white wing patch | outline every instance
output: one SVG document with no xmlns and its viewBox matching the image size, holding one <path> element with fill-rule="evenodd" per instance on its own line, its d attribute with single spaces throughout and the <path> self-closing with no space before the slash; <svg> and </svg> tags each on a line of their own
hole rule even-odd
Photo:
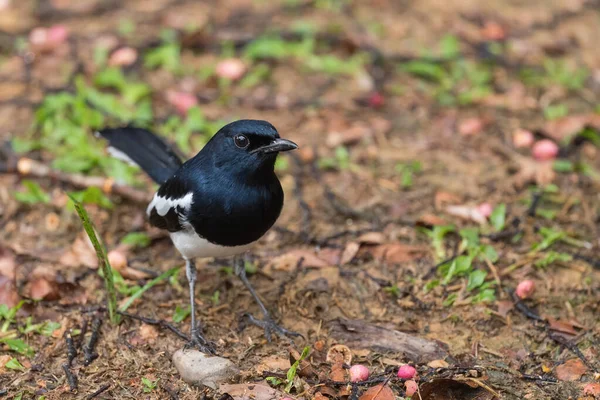
<svg viewBox="0 0 600 400">
<path fill-rule="evenodd" d="M 108 153 L 113 157 L 117 159 L 125 162 L 133 166 L 139 167 L 139 165 L 134 162 L 127 154 L 113 147 L 108 146 L 107 149 Z"/>
<path fill-rule="evenodd" d="M 156 194 L 147 209 L 147 213 L 149 216 L 153 208 L 156 208 L 156 211 L 159 216 L 165 216 L 169 211 L 171 209 L 178 207 L 182 208 L 186 211 L 190 209 L 193 202 L 193 193 L 189 191 L 184 197 L 180 198 L 166 198 L 159 196 Z"/>
</svg>

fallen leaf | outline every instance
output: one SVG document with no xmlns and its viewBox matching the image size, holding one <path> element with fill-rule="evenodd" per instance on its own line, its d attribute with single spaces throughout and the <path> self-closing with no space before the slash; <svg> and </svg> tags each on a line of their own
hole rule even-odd
<svg viewBox="0 0 600 400">
<path fill-rule="evenodd" d="M 6 368 L 5 367 L 6 365 L 13 357 L 9 355 L 0 355 L 0 371 L 5 372 L 6 372 Z"/>
<path fill-rule="evenodd" d="M 494 394 L 476 385 L 470 385 L 469 382 L 457 381 L 457 380 L 441 378 L 442 379 L 434 379 L 431 381 L 423 383 L 420 387 L 420 392 L 421 400 L 461 399 L 493 400 L 497 398 Z"/>
<path fill-rule="evenodd" d="M 357 254 L 360 248 L 360 244 L 356 242 L 349 242 L 342 253 L 340 260 L 340 265 L 345 265 L 351 262 Z"/>
<path fill-rule="evenodd" d="M 466 220 L 475 222 L 479 224 L 485 224 L 487 220 L 485 216 L 481 212 L 478 207 L 469 206 L 461 205 L 451 205 L 446 207 L 445 212 L 449 214 L 460 218 Z"/>
<path fill-rule="evenodd" d="M 341 344 L 338 344 L 331 346 L 327 353 L 326 361 L 330 363 L 335 363 L 342 362 L 348 365 L 351 365 L 352 359 L 352 353 L 349 348 L 345 345 Z"/>
<path fill-rule="evenodd" d="M 434 369 L 441 368 L 448 368 L 449 366 L 449 365 L 445 360 L 441 359 L 437 360 L 430 361 L 427 365 L 431 368 L 436 368 Z"/>
<path fill-rule="evenodd" d="M 349 145 L 357 143 L 364 138 L 369 136 L 372 134 L 372 130 L 367 126 L 363 124 L 356 124 L 345 130 L 339 130 L 331 131 L 327 136 L 326 141 L 326 145 L 331 148 L 335 148 L 341 145 Z"/>
<path fill-rule="evenodd" d="M 390 243 L 377 246 L 369 250 L 374 257 L 382 262 L 384 261 L 390 263 L 403 263 L 412 261 L 421 258 L 425 255 L 427 250 L 421 246 L 410 245 L 401 243 Z"/>
<path fill-rule="evenodd" d="M 480 133 L 484 127 L 484 123 L 482 119 L 478 118 L 469 118 L 460 122 L 458 127 L 459 133 L 463 136 L 472 136 L 476 135 Z"/>
<path fill-rule="evenodd" d="M 219 392 L 228 394 L 236 400 L 278 400 L 286 397 L 291 398 L 287 394 L 275 389 L 264 383 L 242 383 L 238 384 L 223 384 L 219 385 Z"/>
<path fill-rule="evenodd" d="M 447 221 L 440 217 L 433 214 L 423 214 L 416 222 L 416 224 L 420 226 L 430 227 L 435 226 L 439 226 L 446 225 Z"/>
<path fill-rule="evenodd" d="M 10 279 L 15 279 L 15 270 L 16 266 L 15 259 L 15 255 L 9 248 L 0 247 L 0 275 L 1 275 Z"/>
<path fill-rule="evenodd" d="M 262 375 L 263 372 L 268 371 L 273 372 L 282 371 L 286 371 L 290 368 L 290 364 L 289 359 L 284 358 L 275 356 L 269 356 L 263 359 L 262 359 L 260 364 L 256 366 L 256 373 Z"/>
<path fill-rule="evenodd" d="M 330 264 L 316 255 L 314 251 L 306 249 L 295 249 L 273 259 L 269 264 L 270 267 L 276 270 L 283 271 L 291 271 L 297 266 L 301 259 L 303 267 L 308 267 L 321 268 L 330 266 Z"/>
<path fill-rule="evenodd" d="M 0 276 L 0 304 L 6 304 L 10 308 L 11 308 L 18 304 L 19 300 L 19 296 L 15 287 L 14 280 L 1 275 Z"/>
<path fill-rule="evenodd" d="M 159 333 L 158 329 L 155 326 L 147 324 L 142 324 L 139 329 L 139 333 L 141 338 L 150 343 L 155 341 L 158 337 Z"/>
<path fill-rule="evenodd" d="M 550 317 L 547 318 L 550 329 L 560 332 L 569 334 L 574 336 L 577 335 L 577 331 L 575 329 L 573 324 L 567 321 L 561 320 L 562 319 L 557 320 Z"/>
<path fill-rule="evenodd" d="M 588 370 L 585 365 L 579 358 L 569 360 L 555 368 L 555 373 L 558 380 L 565 381 L 575 381 L 580 379 L 583 374 Z"/>
<path fill-rule="evenodd" d="M 331 368 L 329 376 L 332 381 L 339 382 L 347 382 L 345 370 L 341 361 L 339 361 L 334 363 L 331 367 Z"/>
<path fill-rule="evenodd" d="M 370 388 L 369 388 L 364 394 L 360 396 L 359 400 L 395 400 L 395 396 L 393 392 L 389 386 L 381 384 Z"/>
<path fill-rule="evenodd" d="M 509 312 L 513 310 L 514 308 L 514 304 L 512 301 L 506 300 L 501 300 L 497 302 L 498 310 L 497 309 L 498 314 L 504 318 L 506 318 Z"/>
<path fill-rule="evenodd" d="M 386 235 L 381 232 L 368 232 L 363 234 L 358 237 L 357 241 L 362 244 L 373 245 L 381 244 L 385 242 L 386 238 Z"/>
<path fill-rule="evenodd" d="M 108 61 L 108 65 L 113 66 L 121 67 L 122 66 L 129 66 L 135 63 L 138 57 L 137 50 L 131 47 L 123 47 L 114 51 L 110 56 Z"/>
<path fill-rule="evenodd" d="M 60 257 L 59 262 L 64 265 L 72 267 L 83 266 L 90 268 L 98 268 L 98 261 L 96 253 L 86 233 L 83 230 L 77 237 L 68 251 L 67 251 Z"/>
<path fill-rule="evenodd" d="M 556 174 L 553 168 L 553 162 L 549 161 L 539 162 L 526 157 L 523 157 L 518 159 L 519 167 L 519 172 L 514 177 L 514 181 L 517 188 L 521 188 L 532 181 L 540 186 L 544 186 L 553 182 L 556 176 Z"/>
<path fill-rule="evenodd" d="M 570 115 L 553 120 L 547 121 L 542 130 L 550 137 L 559 142 L 572 136 L 580 132 L 587 127 L 591 127 L 600 131 L 600 115 L 596 114 L 581 114 L 577 115 Z"/>
<path fill-rule="evenodd" d="M 596 398 L 600 397 L 600 383 L 589 383 L 584 387 L 583 392 L 584 394 L 593 396 Z"/>
<path fill-rule="evenodd" d="M 481 34 L 484 39 L 494 41 L 498 41 L 502 40 L 506 38 L 506 30 L 502 25 L 495 21 L 486 21 L 480 31 Z"/>
<path fill-rule="evenodd" d="M 29 287 L 29 297 L 35 300 L 56 300 L 60 298 L 60 296 L 57 285 L 53 282 L 47 279 L 42 277 L 43 278 L 38 278 L 31 281 Z"/>
<path fill-rule="evenodd" d="M 442 191 L 436 191 L 434 199 L 434 205 L 436 210 L 442 210 L 445 203 L 446 204 L 451 204 L 462 203 L 462 199 L 458 196 L 454 194 L 448 192 Z"/>
</svg>

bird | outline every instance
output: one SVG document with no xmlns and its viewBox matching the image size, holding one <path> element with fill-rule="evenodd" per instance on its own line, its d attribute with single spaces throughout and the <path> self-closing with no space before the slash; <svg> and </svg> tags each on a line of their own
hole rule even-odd
<svg viewBox="0 0 600 400">
<path fill-rule="evenodd" d="M 222 127 L 195 156 L 183 162 L 175 150 L 156 134 L 146 129 L 133 126 L 106 128 L 96 132 L 96 136 L 105 139 L 108 143 L 107 151 L 112 156 L 139 167 L 160 186 L 146 209 L 148 220 L 152 226 L 168 231 L 173 244 L 185 261 L 187 279 L 189 284 L 191 319 L 190 342 L 186 345 L 207 353 L 215 354 L 214 343 L 204 337 L 197 323 L 195 300 L 195 290 L 197 278 L 195 259 L 200 258 L 234 256 L 234 270 L 257 303 L 263 315 L 262 320 L 246 314 L 250 322 L 264 329 L 265 337 L 271 342 L 272 332 L 282 336 L 302 336 L 297 333 L 277 325 L 248 280 L 242 255 L 254 246 L 274 224 L 280 215 L 284 201 L 284 193 L 274 170 L 276 158 L 279 153 L 298 149 L 297 143 L 281 138 L 276 128 L 269 122 L 262 120 L 243 119 L 232 122 Z"/>
</svg>

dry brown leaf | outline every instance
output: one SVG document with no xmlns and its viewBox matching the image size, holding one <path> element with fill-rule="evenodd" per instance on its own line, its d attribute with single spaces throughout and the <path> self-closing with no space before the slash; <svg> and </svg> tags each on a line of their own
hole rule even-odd
<svg viewBox="0 0 600 400">
<path fill-rule="evenodd" d="M 361 124 L 357 124 L 347 129 L 330 132 L 327 136 L 326 141 L 326 145 L 331 148 L 337 147 L 341 145 L 349 145 L 354 144 L 358 142 L 363 138 L 372 135 L 372 130 L 368 126 Z"/>
<path fill-rule="evenodd" d="M 236 400 L 278 400 L 286 397 L 290 398 L 290 396 L 269 386 L 269 385 L 261 383 L 251 383 L 249 384 L 241 383 L 239 384 L 221 384 L 219 387 L 219 392 L 228 394 Z"/>
<path fill-rule="evenodd" d="M 390 387 L 386 385 L 381 384 L 376 386 L 369 388 L 364 394 L 360 396 L 359 400 L 395 400 L 395 396 L 393 392 Z"/>
<path fill-rule="evenodd" d="M 60 257 L 59 262 L 64 265 L 67 266 L 75 267 L 83 265 L 89 268 L 98 268 L 98 259 L 92 244 L 84 231 L 82 231 L 77 237 L 68 251 L 67 251 Z"/>
<path fill-rule="evenodd" d="M 14 280 L 1 275 L 0 276 L 0 304 L 6 304 L 10 308 L 11 308 L 18 304 L 19 300 L 19 296 L 15 287 Z"/>
<path fill-rule="evenodd" d="M 596 398 L 600 398 L 600 383 L 589 383 L 583 388 L 583 393 L 586 395 L 594 396 Z"/>
<path fill-rule="evenodd" d="M 440 217 L 433 214 L 423 214 L 416 222 L 416 224 L 420 226 L 430 227 L 433 226 L 439 226 L 447 224 L 447 221 Z"/>
<path fill-rule="evenodd" d="M 374 258 L 390 263 L 402 263 L 409 262 L 422 257 L 425 255 L 427 250 L 421 246 L 409 245 L 401 243 L 390 243 L 388 244 L 380 245 L 370 249 L 370 251 Z"/>
<path fill-rule="evenodd" d="M 434 201 L 434 205 L 436 210 L 442 210 L 444 205 L 449 203 L 452 204 L 461 203 L 462 199 L 458 196 L 454 194 L 447 192 L 443 191 L 439 191 L 435 193 Z"/>
<path fill-rule="evenodd" d="M 555 370 L 556 378 L 562 381 L 575 381 L 580 379 L 583 374 L 587 371 L 587 368 L 583 362 L 578 358 L 566 361 L 564 364 L 559 365 Z"/>
<path fill-rule="evenodd" d="M 460 122 L 458 127 L 459 133 L 463 136 L 473 136 L 478 134 L 481 132 L 485 125 L 484 121 L 480 118 L 469 118 Z"/>
<path fill-rule="evenodd" d="M 572 136 L 580 132 L 587 127 L 591 127 L 600 131 L 600 115 L 596 114 L 580 114 L 578 115 L 570 115 L 558 119 L 547 121 L 543 129 L 546 134 L 555 140 L 559 142 Z"/>
<path fill-rule="evenodd" d="M 15 259 L 15 254 L 9 248 L 0 247 L 0 275 L 4 276 L 10 279 L 15 279 L 15 270 L 16 266 Z"/>
<path fill-rule="evenodd" d="M 449 364 L 445 360 L 441 359 L 437 360 L 434 360 L 428 363 L 427 365 L 432 368 L 448 368 Z"/>
<path fill-rule="evenodd" d="M 331 346 L 327 353 L 326 361 L 330 363 L 339 363 L 341 362 L 351 366 L 352 358 L 352 353 L 350 349 L 346 345 L 340 344 L 335 345 Z"/>
<path fill-rule="evenodd" d="M 329 266 L 331 265 L 316 255 L 314 251 L 306 249 L 295 249 L 273 259 L 269 265 L 272 269 L 283 271 L 291 271 L 295 269 L 301 259 L 303 259 L 302 264 L 305 267 L 310 267 L 321 268 Z"/>
<path fill-rule="evenodd" d="M 553 162 L 551 161 L 540 162 L 524 157 L 518 159 L 519 165 L 519 172 L 514 177 L 515 184 L 517 188 L 520 188 L 531 182 L 533 182 L 541 186 L 544 186 L 550 183 L 555 179 L 556 175 L 553 168 Z"/>
<path fill-rule="evenodd" d="M 6 365 L 13 357 L 9 355 L 0 355 L 0 371 L 2 372 L 6 372 L 6 368 L 5 367 Z"/>
<path fill-rule="evenodd" d="M 468 221 L 472 221 L 481 224 L 485 224 L 487 220 L 477 207 L 468 206 L 462 205 L 451 205 L 446 207 L 445 211 L 449 214 L 460 218 Z"/>
<path fill-rule="evenodd" d="M 264 358 L 258 366 L 256 366 L 256 373 L 261 374 L 266 371 L 271 371 L 275 372 L 280 371 L 286 371 L 290 368 L 290 364 L 289 359 L 279 357 L 275 356 L 271 356 Z"/>
<path fill-rule="evenodd" d="M 35 300 L 56 300 L 60 298 L 60 293 L 57 284 L 54 282 L 42 277 L 34 279 L 30 282 L 29 289 L 29 297 Z"/>
<path fill-rule="evenodd" d="M 358 252 L 360 248 L 360 244 L 357 242 L 349 242 L 342 253 L 340 260 L 340 265 L 345 265 L 351 262 L 354 258 Z"/>
<path fill-rule="evenodd" d="M 514 309 L 514 303 L 511 301 L 506 300 L 502 300 L 497 302 L 498 310 L 497 309 L 498 314 L 504 318 L 506 318 L 509 312 L 513 309 Z"/>
<path fill-rule="evenodd" d="M 432 381 L 424 383 L 420 386 L 421 400 L 457 399 L 466 399 L 489 400 L 498 398 L 492 393 L 484 389 L 469 381 L 466 382 L 442 378 L 440 379 L 433 379 Z"/>
<path fill-rule="evenodd" d="M 358 237 L 357 241 L 362 244 L 373 245 L 381 244 L 385 242 L 386 238 L 385 234 L 381 232 L 368 232 L 363 234 Z"/>
<path fill-rule="evenodd" d="M 139 329 L 139 333 L 141 338 L 150 343 L 155 341 L 158 337 L 159 333 L 158 329 L 155 326 L 147 324 L 142 324 Z"/>
<path fill-rule="evenodd" d="M 550 317 L 547 318 L 549 325 L 550 329 L 560 332 L 572 335 L 577 335 L 577 331 L 575 329 L 573 324 L 567 321 L 561 320 L 557 320 Z"/>
</svg>

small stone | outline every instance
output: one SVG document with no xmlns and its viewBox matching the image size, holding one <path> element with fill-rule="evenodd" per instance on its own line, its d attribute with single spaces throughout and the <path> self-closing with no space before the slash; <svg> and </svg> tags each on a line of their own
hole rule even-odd
<svg viewBox="0 0 600 400">
<path fill-rule="evenodd" d="M 221 357 L 208 355 L 196 350 L 186 350 L 180 349 L 174 353 L 172 358 L 174 366 L 178 371 L 184 381 L 191 385 L 203 385 L 211 388 L 216 389 L 219 384 L 230 379 L 239 374 L 239 369 L 229 360 Z"/>
</svg>

